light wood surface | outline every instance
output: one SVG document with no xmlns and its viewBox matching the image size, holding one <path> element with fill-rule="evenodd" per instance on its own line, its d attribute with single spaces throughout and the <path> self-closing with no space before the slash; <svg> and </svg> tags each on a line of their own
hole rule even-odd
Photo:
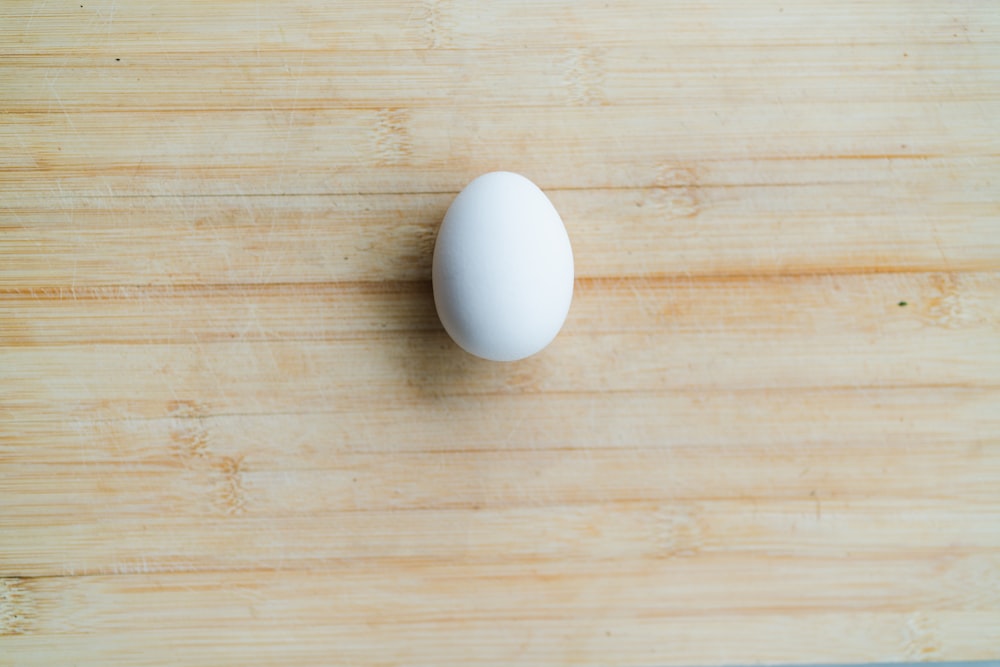
<svg viewBox="0 0 1000 667">
<path fill-rule="evenodd" d="M 1000 13 L 991 2 L 425 2 L 6 0 L 0 6 L 0 665 L 702 665 L 1000 658 Z M 509 365 L 476 361 L 449 342 L 434 313 L 428 276 L 435 230 L 453 195 L 474 176 L 494 168 L 522 172 L 544 188 L 565 218 L 579 277 L 567 327 L 542 355 Z"/>
</svg>

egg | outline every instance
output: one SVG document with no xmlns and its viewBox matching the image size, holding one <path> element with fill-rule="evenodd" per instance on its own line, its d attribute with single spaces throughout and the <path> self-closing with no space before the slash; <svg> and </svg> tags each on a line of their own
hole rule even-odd
<svg viewBox="0 0 1000 667">
<path fill-rule="evenodd" d="M 493 361 L 515 361 L 535 354 L 552 342 L 564 324 L 572 301 L 574 278 L 573 254 L 566 228 L 551 201 L 533 182 L 521 175 L 501 171 L 484 174 L 471 182 L 458 194 L 446 213 L 435 242 L 432 273 L 434 299 L 438 315 L 446 331 L 459 346 L 471 354 Z"/>
</svg>

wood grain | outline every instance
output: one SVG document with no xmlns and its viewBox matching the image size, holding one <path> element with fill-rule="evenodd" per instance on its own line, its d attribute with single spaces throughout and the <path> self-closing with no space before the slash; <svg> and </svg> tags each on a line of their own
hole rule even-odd
<svg viewBox="0 0 1000 667">
<path fill-rule="evenodd" d="M 0 12 L 0 665 L 697 665 L 1000 659 L 1000 16 L 989 3 L 955 2 L 451 2 L 173 2 L 8 0 Z M 575 300 L 564 331 L 544 353 L 514 365 L 477 362 L 450 343 L 434 313 L 429 276 L 435 231 L 452 197 L 475 175 L 493 169 L 519 170 L 545 188 L 567 224 L 577 261 Z"/>
</svg>

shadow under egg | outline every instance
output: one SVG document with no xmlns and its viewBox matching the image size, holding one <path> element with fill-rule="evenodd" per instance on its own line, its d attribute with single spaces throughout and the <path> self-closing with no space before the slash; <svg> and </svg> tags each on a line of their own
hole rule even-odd
<svg viewBox="0 0 1000 667">
<path fill-rule="evenodd" d="M 372 363 L 385 369 L 389 376 L 382 379 L 391 390 L 388 395 L 404 401 L 441 408 L 449 402 L 501 393 L 520 393 L 531 385 L 523 378 L 536 376 L 532 369 L 540 362 L 536 357 L 514 362 L 497 362 L 481 359 L 463 350 L 449 337 L 440 320 L 434 302 L 432 271 L 434 245 L 440 225 L 454 196 L 448 193 L 433 193 L 414 197 L 409 210 L 393 208 L 386 209 L 385 229 L 392 229 L 392 234 L 384 234 L 362 249 L 366 253 L 378 253 L 362 263 L 381 267 L 382 279 L 362 282 L 367 293 L 367 318 L 373 342 L 368 348 L 372 354 L 382 355 L 382 359 L 373 359 Z"/>
</svg>

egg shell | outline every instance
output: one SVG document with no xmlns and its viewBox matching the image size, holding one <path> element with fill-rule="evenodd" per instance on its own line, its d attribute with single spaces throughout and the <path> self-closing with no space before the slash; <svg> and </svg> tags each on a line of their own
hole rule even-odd
<svg viewBox="0 0 1000 667">
<path fill-rule="evenodd" d="M 458 194 L 445 215 L 436 240 L 433 261 L 433 286 L 436 308 L 444 328 L 456 343 L 471 354 L 494 361 L 515 361 L 539 352 L 553 340 L 565 322 L 573 295 L 574 265 L 571 244 L 565 227 L 553 204 L 537 186 L 524 176 L 503 171 L 488 173 L 476 178 Z"/>
</svg>

